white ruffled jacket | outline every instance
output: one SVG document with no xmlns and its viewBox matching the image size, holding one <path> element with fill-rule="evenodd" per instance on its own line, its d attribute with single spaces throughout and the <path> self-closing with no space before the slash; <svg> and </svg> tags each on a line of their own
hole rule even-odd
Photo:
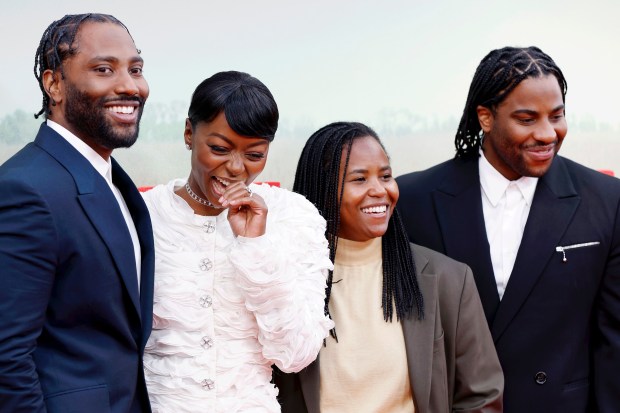
<svg viewBox="0 0 620 413">
<path fill-rule="evenodd" d="M 266 234 L 257 238 L 234 237 L 227 220 L 227 210 L 216 217 L 197 216 L 183 199 L 174 194 L 174 190 L 184 185 L 185 180 L 174 180 L 168 184 L 158 186 L 143 194 L 153 221 L 156 252 L 154 317 L 153 330 L 147 345 L 144 360 L 147 385 L 154 413 L 175 412 L 280 412 L 276 389 L 271 382 L 271 365 L 275 364 L 284 372 L 298 372 L 315 359 L 333 323 L 324 313 L 324 300 L 327 271 L 333 267 L 328 257 L 328 245 L 324 236 L 325 222 L 314 206 L 303 197 L 283 189 L 266 185 L 251 185 L 252 190 L 264 198 L 269 209 Z"/>
</svg>

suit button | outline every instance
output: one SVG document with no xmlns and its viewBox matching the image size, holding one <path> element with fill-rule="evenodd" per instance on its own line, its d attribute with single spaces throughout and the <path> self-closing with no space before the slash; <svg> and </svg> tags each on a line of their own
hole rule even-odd
<svg viewBox="0 0 620 413">
<path fill-rule="evenodd" d="M 544 372 L 540 372 L 536 373 L 534 378 L 535 378 L 536 383 L 540 385 L 545 384 L 547 380 L 547 374 Z"/>
</svg>

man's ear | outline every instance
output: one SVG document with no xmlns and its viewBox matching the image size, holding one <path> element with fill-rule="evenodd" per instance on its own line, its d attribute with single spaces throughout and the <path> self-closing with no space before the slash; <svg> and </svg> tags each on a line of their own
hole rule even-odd
<svg viewBox="0 0 620 413">
<path fill-rule="evenodd" d="M 62 85 L 60 81 L 61 76 L 59 72 L 56 72 L 48 69 L 43 72 L 42 79 L 43 86 L 45 91 L 49 97 L 50 103 L 54 106 L 62 101 Z"/>
<path fill-rule="evenodd" d="M 477 114 L 478 118 L 482 131 L 486 134 L 488 134 L 492 128 L 493 124 L 494 118 L 493 112 L 489 108 L 479 105 L 477 108 Z"/>
</svg>

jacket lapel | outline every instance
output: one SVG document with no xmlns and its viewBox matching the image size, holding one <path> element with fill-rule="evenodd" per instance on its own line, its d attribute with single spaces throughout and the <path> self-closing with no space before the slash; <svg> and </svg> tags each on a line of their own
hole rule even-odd
<svg viewBox="0 0 620 413">
<path fill-rule="evenodd" d="M 154 281 L 154 264 L 155 256 L 152 225 L 148 209 L 141 195 L 130 178 L 115 160 L 112 158 L 112 173 L 114 185 L 119 189 L 127 205 L 132 217 L 140 242 L 141 254 L 140 294 L 142 326 L 144 333 L 142 337 L 143 341 L 142 346 L 146 345 L 152 326 L 153 289 Z"/>
<path fill-rule="evenodd" d="M 401 321 L 405 343 L 410 383 L 412 388 L 416 411 L 424 412 L 429 410 L 432 378 L 432 368 L 436 318 L 437 300 L 437 280 L 435 275 L 425 273 L 424 270 L 428 262 L 427 258 L 414 252 L 414 260 L 418 270 L 418 282 L 424 298 L 424 320 L 418 320 L 416 314 Z"/>
<path fill-rule="evenodd" d="M 499 303 L 499 296 L 491 261 L 482 208 L 482 202 L 477 161 L 464 161 L 456 159 L 452 164 L 453 168 L 433 194 L 433 198 L 445 248 L 445 254 L 456 260 L 467 263 L 472 268 L 487 320 L 491 324 Z"/>
<path fill-rule="evenodd" d="M 42 124 L 36 139 L 35 143 L 47 152 L 63 165 L 74 178 L 78 193 L 78 200 L 89 219 L 107 247 L 112 257 L 138 315 L 141 314 L 139 302 L 137 278 L 132 241 L 116 199 L 105 181 L 85 158 L 63 138 L 45 124 Z"/>
<path fill-rule="evenodd" d="M 558 156 L 547 173 L 539 180 L 520 246 L 510 278 L 504 295 L 491 328 L 494 341 L 498 340 L 512 319 L 526 300 L 550 259 L 557 254 L 555 250 L 567 228 L 580 202 L 580 199 L 573 185 L 569 174 L 564 165 L 562 158 Z"/>
</svg>

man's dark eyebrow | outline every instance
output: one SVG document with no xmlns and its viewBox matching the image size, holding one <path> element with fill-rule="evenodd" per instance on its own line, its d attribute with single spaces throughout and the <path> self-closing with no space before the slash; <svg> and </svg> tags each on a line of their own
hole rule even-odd
<svg viewBox="0 0 620 413">
<path fill-rule="evenodd" d="M 120 61 L 117 57 L 113 56 L 96 56 L 89 60 L 90 63 L 102 62 L 117 63 Z M 132 63 L 143 63 L 144 61 L 142 57 L 138 56 L 135 56 L 130 59 L 131 64 Z"/>
<path fill-rule="evenodd" d="M 512 112 L 514 114 L 520 114 L 533 115 L 531 116 L 538 114 L 538 112 L 533 110 L 527 109 L 519 109 Z M 558 112 L 556 111 L 564 110 L 565 106 L 564 103 L 553 108 L 551 112 Z"/>
</svg>

